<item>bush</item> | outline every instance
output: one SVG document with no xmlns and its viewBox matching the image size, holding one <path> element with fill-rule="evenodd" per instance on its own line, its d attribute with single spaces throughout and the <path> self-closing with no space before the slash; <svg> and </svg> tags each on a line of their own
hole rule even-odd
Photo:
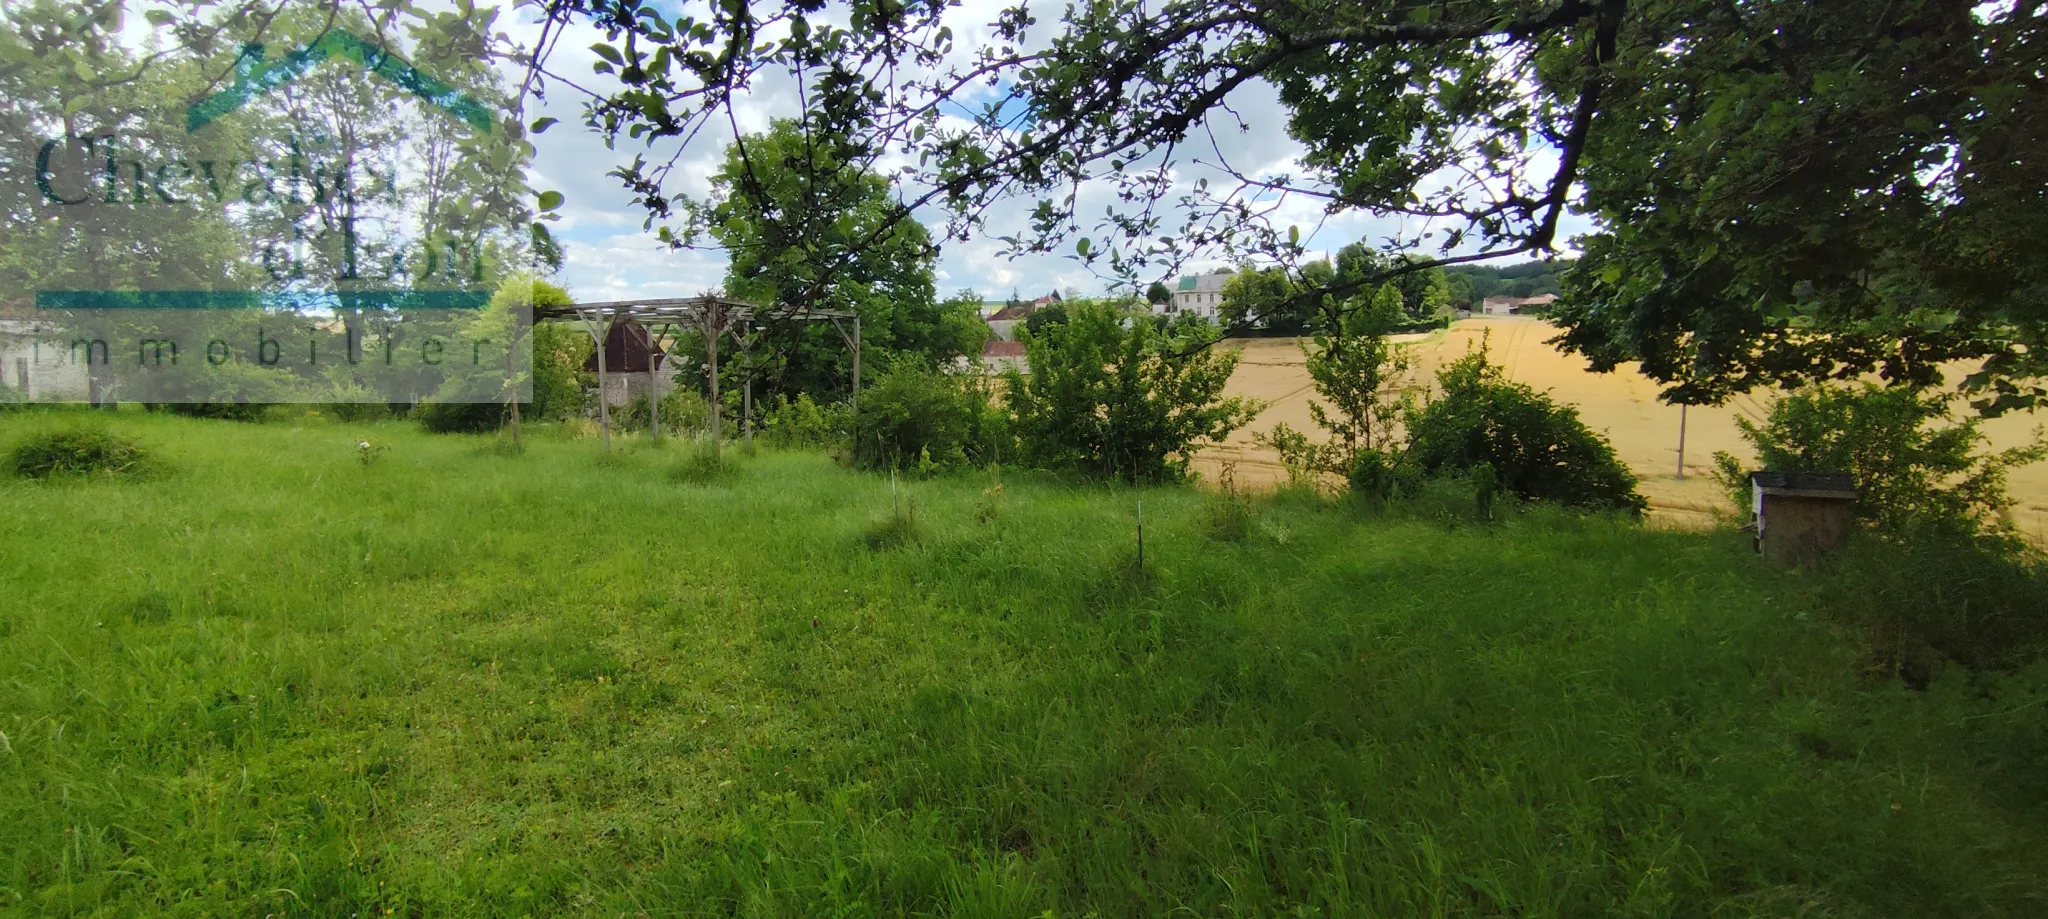
<svg viewBox="0 0 2048 919">
<path fill-rule="evenodd" d="M 897 362 L 861 393 L 860 412 L 854 417 L 855 463 L 864 467 L 928 471 L 986 464 L 1000 459 L 1009 426 L 978 377 L 935 370 L 907 360 Z"/>
<path fill-rule="evenodd" d="M 49 478 L 55 476 L 92 474 L 111 475 L 144 473 L 152 468 L 152 457 L 142 446 L 133 440 L 97 427 L 75 427 L 36 433 L 14 447 L 9 454 L 7 463 L 15 475 L 32 478 Z"/>
<path fill-rule="evenodd" d="M 1238 358 L 1234 352 L 1185 347 L 1190 343 L 1163 335 L 1152 317 L 1124 317 L 1102 305 L 1077 304 L 1068 311 L 1068 322 L 1048 326 L 1028 342 L 1029 376 L 1011 371 L 1006 386 L 1021 450 L 1027 460 L 1048 468 L 1069 468 L 1137 483 L 1183 479 L 1191 455 L 1202 443 L 1220 441 L 1257 414 L 1257 403 L 1221 395 Z"/>
<path fill-rule="evenodd" d="M 20 390 L 0 382 L 0 414 L 20 410 L 29 404 L 25 396 Z"/>
<path fill-rule="evenodd" d="M 1636 491 L 1636 479 L 1617 458 L 1610 443 L 1581 423 L 1575 410 L 1557 404 L 1531 387 L 1507 380 L 1499 366 L 1489 364 L 1484 347 L 1444 366 L 1437 376 L 1441 395 L 1409 415 L 1407 462 L 1423 475 L 1465 474 L 1485 464 L 1491 467 L 1498 490 L 1529 500 L 1549 501 L 1573 507 L 1640 513 L 1647 504 Z"/>
<path fill-rule="evenodd" d="M 593 353 L 594 345 L 587 333 L 566 323 L 542 322 L 534 325 L 532 333 L 532 388 L 530 414 L 535 421 L 562 421 L 584 411 L 583 363 Z M 556 305 L 571 302 L 559 289 L 536 281 L 534 292 L 536 305 Z"/>
<path fill-rule="evenodd" d="M 345 422 L 365 422 L 382 420 L 391 416 L 391 407 L 387 402 L 377 401 L 378 396 L 374 391 L 353 380 L 344 380 L 331 386 L 326 397 L 336 400 L 317 406 L 323 412 L 337 420 Z"/>
<path fill-rule="evenodd" d="M 1945 425 L 1953 397 L 1909 389 L 1864 385 L 1815 385 L 1777 399 L 1761 425 L 1742 418 L 1737 421 L 1765 469 L 1784 471 L 1833 471 L 1853 474 L 1859 491 L 1858 514 L 1883 528 L 1902 530 L 1942 529 L 1962 533 L 2004 531 L 2003 515 L 2013 502 L 2006 492 L 2007 470 L 2048 456 L 2041 442 L 1996 453 L 1978 454 L 1984 440 L 1975 418 Z M 1717 475 L 1745 514 L 1751 508 L 1747 471 L 1734 456 L 1716 454 Z"/>
<path fill-rule="evenodd" d="M 1904 538 L 1884 538 L 1872 533 L 1859 534 L 1835 554 L 1826 575 L 1815 584 L 1810 602 L 1839 620 L 1861 627 L 1870 637 L 1887 672 L 1923 687 L 1928 677 L 1929 652 L 1973 668 L 2017 666 L 2039 658 L 2048 648 L 2048 575 L 2038 554 L 2009 540 L 1939 528 L 1913 531 Z"/>
<path fill-rule="evenodd" d="M 381 402 L 348 401 L 331 403 L 321 406 L 324 412 L 339 421 L 354 423 L 383 420 L 390 417 L 391 411 L 388 404 Z"/>
<path fill-rule="evenodd" d="M 498 430 L 510 415 L 505 403 L 489 402 L 425 402 L 413 412 L 425 430 L 434 433 L 486 433 Z"/>
<path fill-rule="evenodd" d="M 692 389 L 676 386 L 663 395 L 659 404 L 660 420 L 664 434 L 692 433 L 705 431 L 709 425 L 708 404 L 702 395 Z M 611 410 L 611 418 L 615 431 L 650 430 L 649 401 L 645 393 L 639 393 L 624 405 Z M 737 431 L 728 421 L 724 435 L 730 436 Z"/>
<path fill-rule="evenodd" d="M 166 410 L 174 414 L 188 417 L 249 422 L 259 422 L 269 415 L 271 405 L 263 403 L 237 402 L 193 402 L 189 403 L 171 403 L 165 406 Z"/>
<path fill-rule="evenodd" d="M 1385 331 L 1400 311 L 1400 298 L 1390 285 L 1382 289 L 1383 296 L 1373 310 L 1326 322 L 1336 333 L 1319 333 L 1304 347 L 1305 365 L 1320 399 L 1309 402 L 1311 417 L 1330 436 L 1327 442 L 1317 443 L 1283 423 L 1256 439 L 1275 450 L 1289 474 L 1290 483 L 1309 484 L 1325 473 L 1350 477 L 1369 459 L 1376 463 L 1386 458 L 1378 455 L 1388 447 L 1399 422 L 1410 408 L 1410 397 L 1397 385 L 1411 367 L 1405 349 L 1390 343 Z M 1383 500 L 1388 493 L 1383 489 L 1373 493 Z M 1369 488 L 1383 483 L 1367 481 Z"/>
<path fill-rule="evenodd" d="M 842 443 L 851 427 L 851 412 L 847 404 L 839 403 L 820 406 L 807 393 L 798 395 L 795 400 L 778 397 L 776 404 L 763 414 L 761 436 L 770 445 L 781 447 L 824 447 Z"/>
</svg>

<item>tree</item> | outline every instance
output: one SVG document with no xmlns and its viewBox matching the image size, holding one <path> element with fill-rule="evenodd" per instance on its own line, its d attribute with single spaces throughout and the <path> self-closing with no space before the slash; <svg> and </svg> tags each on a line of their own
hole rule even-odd
<svg viewBox="0 0 2048 919">
<path fill-rule="evenodd" d="M 1311 417 L 1330 437 L 1319 444 L 1282 422 L 1259 439 L 1280 454 L 1292 478 L 1303 479 L 1322 473 L 1351 478 L 1366 462 L 1385 469 L 1397 465 L 1400 450 L 1395 435 L 1410 400 L 1396 388 L 1410 367 L 1405 349 L 1390 342 L 1386 332 L 1402 320 L 1398 291 L 1390 284 L 1383 286 L 1372 311 L 1346 315 L 1332 306 L 1324 315 L 1325 329 L 1303 346 L 1305 364 L 1320 400 L 1310 402 Z"/>
<path fill-rule="evenodd" d="M 1436 317 L 1450 306 L 1450 290 L 1444 270 L 1440 266 L 1426 269 L 1396 276 L 1392 283 L 1399 289 L 1403 308 L 1409 321 L 1426 321 Z"/>
<path fill-rule="evenodd" d="M 1153 281 L 1146 289 L 1145 296 L 1146 302 L 1155 307 L 1164 306 L 1172 301 L 1172 293 L 1162 281 Z"/>
<path fill-rule="evenodd" d="M 1970 533 L 1989 532 L 2013 535 L 2003 513 L 2014 503 L 2005 488 L 2008 470 L 2048 457 L 2048 441 L 1993 452 L 1981 452 L 1985 440 L 1976 418 L 1950 423 L 1952 397 L 1904 388 L 1886 388 L 1866 384 L 1813 386 L 1775 400 L 1761 424 L 1742 417 L 1736 420 L 1766 470 L 1848 472 L 1854 477 L 1859 495 L 1857 512 L 1878 526 L 1896 531 L 1930 527 Z M 1716 453 L 1717 474 L 1746 510 L 1750 504 L 1747 471 L 1733 455 Z"/>
<path fill-rule="evenodd" d="M 583 407 L 583 364 L 593 353 L 595 345 L 584 330 L 562 322 L 541 322 L 534 325 L 532 333 L 532 416 L 535 421 L 560 421 L 580 413 Z M 545 281 L 533 280 L 530 288 L 531 304 L 536 307 L 572 305 L 574 301 L 564 289 Z"/>
<path fill-rule="evenodd" d="M 951 67 L 945 5 L 851 0 L 824 25 L 814 3 L 721 7 L 688 28 L 606 10 L 592 15 L 630 39 L 607 44 L 642 82 L 593 107 L 593 125 L 677 137 L 726 114 L 755 79 L 778 69 L 817 89 L 808 108 L 859 135 L 868 160 L 915 151 L 900 207 L 944 210 L 949 233 L 971 233 L 997 197 L 1036 196 L 1030 226 L 1002 237 L 1013 251 L 1049 251 L 1073 238 L 1076 257 L 1124 275 L 1222 247 L 1285 262 L 1300 252 L 1299 234 L 1257 203 L 1297 190 L 1318 200 L 1325 215 L 1374 213 L 1418 216 L 1387 248 L 1430 257 L 1381 267 L 1296 296 L 1341 298 L 1426 267 L 1553 251 L 1565 209 L 1578 206 L 1598 219 L 1559 315 L 1566 345 L 1605 369 L 1636 358 L 1681 401 L 1708 401 L 1747 386 L 1877 370 L 1898 381 L 1931 380 L 1948 359 L 1987 358 L 1967 384 L 2001 408 L 2037 398 L 2048 353 L 2048 271 L 2022 241 L 2048 238 L 2048 130 L 2034 106 L 2048 7 L 2035 3 L 1757 0 L 1499 0 L 1477 3 L 1196 0 L 1078 5 L 1046 35 L 1023 5 L 1004 12 L 971 62 Z M 1275 85 L 1306 168 L 1279 179 L 1219 164 L 1231 181 L 1194 184 L 1172 178 L 1204 122 L 1232 123 L 1231 90 L 1258 80 Z M 1114 184 L 1119 204 L 1086 229 L 1074 187 L 1092 179 Z M 904 59 L 932 70 L 931 79 L 894 79 Z M 952 118 L 973 91 L 971 124 Z"/>
<path fill-rule="evenodd" d="M 886 179 L 853 163 L 843 139 L 793 120 L 778 120 L 763 134 L 743 136 L 729 146 L 724 164 L 712 178 L 713 195 L 702 207 L 702 222 L 730 256 L 725 286 L 731 296 L 761 304 L 766 327 L 755 350 L 756 368 L 770 391 L 786 396 L 843 393 L 850 388 L 851 357 L 838 332 L 825 324 L 784 320 L 779 315 L 795 309 L 832 309 L 859 314 L 869 367 L 883 366 L 890 354 L 910 354 L 932 367 L 979 348 L 979 299 L 937 301 L 933 276 L 938 247 L 917 221 L 891 219 L 895 204 Z"/>
<path fill-rule="evenodd" d="M 1063 324 L 1068 321 L 1069 316 L 1066 303 L 1054 302 L 1034 310 L 1024 321 L 1024 327 L 1028 336 L 1036 336 L 1043 335 L 1048 327 Z"/>
<path fill-rule="evenodd" d="M 1220 317 L 1225 324 L 1234 327 L 1268 327 L 1276 321 L 1292 326 L 1291 318 L 1279 315 L 1292 298 L 1294 286 L 1286 270 L 1277 266 L 1261 268 L 1243 266 L 1224 283 L 1221 292 Z"/>
<path fill-rule="evenodd" d="M 1069 306 L 1069 321 L 1048 327 L 1028 342 L 1029 375 L 1011 370 L 1004 385 L 1025 460 L 1050 468 L 1069 468 L 1132 482 L 1156 482 L 1182 478 L 1194 450 L 1203 443 L 1220 441 L 1257 414 L 1255 403 L 1221 394 L 1237 360 L 1234 352 L 1202 351 L 1183 357 L 1171 353 L 1182 344 L 1162 335 L 1153 317 L 1126 317 L 1104 304 L 1079 300 Z"/>
</svg>

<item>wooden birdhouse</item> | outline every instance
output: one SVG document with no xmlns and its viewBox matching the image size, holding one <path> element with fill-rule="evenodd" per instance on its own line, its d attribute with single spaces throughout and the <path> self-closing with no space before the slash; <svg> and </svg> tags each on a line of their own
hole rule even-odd
<svg viewBox="0 0 2048 919">
<path fill-rule="evenodd" d="M 1848 534 L 1853 524 L 1853 510 L 1858 496 L 1852 476 L 1841 473 L 1760 471 L 1751 473 L 1756 550 L 1768 564 L 1785 567 L 1812 563 L 1839 544 Z"/>
</svg>

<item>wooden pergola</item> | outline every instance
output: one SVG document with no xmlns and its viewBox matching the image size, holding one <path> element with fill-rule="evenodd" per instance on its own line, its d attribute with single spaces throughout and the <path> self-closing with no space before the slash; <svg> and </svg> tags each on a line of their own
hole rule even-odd
<svg viewBox="0 0 2048 919">
<path fill-rule="evenodd" d="M 679 330 L 696 329 L 705 333 L 709 390 L 709 430 L 714 452 L 718 449 L 720 435 L 719 342 L 728 332 L 734 335 L 746 355 L 765 321 L 829 321 L 840 334 L 852 353 L 852 402 L 857 412 L 860 387 L 861 335 L 859 315 L 848 311 L 788 307 L 764 310 L 752 303 L 711 294 L 685 298 L 658 298 L 533 307 L 533 321 L 579 321 L 595 344 L 599 391 L 599 418 L 606 450 L 610 451 L 611 427 L 606 394 L 606 336 L 611 325 L 621 320 L 637 323 L 648 331 L 650 355 L 648 365 L 651 436 L 660 439 L 658 374 L 651 351 L 662 347 L 661 336 L 667 334 L 672 345 Z M 751 417 L 752 375 L 750 363 L 745 378 L 744 414 Z M 749 440 L 752 432 L 750 420 L 744 419 Z"/>
</svg>

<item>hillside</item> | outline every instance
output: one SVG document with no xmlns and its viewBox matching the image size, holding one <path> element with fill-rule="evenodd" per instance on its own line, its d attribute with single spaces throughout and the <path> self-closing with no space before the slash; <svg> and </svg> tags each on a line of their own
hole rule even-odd
<svg viewBox="0 0 2048 919">
<path fill-rule="evenodd" d="M 396 425 L 249 425 L 127 414 L 113 421 L 159 451 L 168 468 L 156 479 L 0 483 L 0 729 L 0 914 L 253 916 L 1084 915 L 2003 916 L 2037 915 L 2048 892 L 2048 788 L 2041 779 L 2048 673 L 1996 680 L 1947 671 L 1925 694 L 1859 678 L 1860 646 L 1812 603 L 1824 581 L 1760 569 L 1742 538 L 1526 512 L 1488 527 L 1459 522 L 1455 508 L 1384 516 L 1295 496 L 1256 502 L 1243 539 L 1217 539 L 1234 519 L 1196 489 L 1128 490 L 1014 478 L 992 498 L 984 476 L 893 484 L 808 454 L 762 454 L 709 485 L 676 480 L 681 451 L 634 444 L 617 456 L 540 432 L 524 456 Z M 895 506 L 914 506 L 917 540 L 878 550 L 869 538 Z M 0 447 L 51 418 L 0 415 Z M 1132 569 L 1140 498 L 1148 572 Z M 359 438 L 390 449 L 365 466 Z"/>
</svg>

